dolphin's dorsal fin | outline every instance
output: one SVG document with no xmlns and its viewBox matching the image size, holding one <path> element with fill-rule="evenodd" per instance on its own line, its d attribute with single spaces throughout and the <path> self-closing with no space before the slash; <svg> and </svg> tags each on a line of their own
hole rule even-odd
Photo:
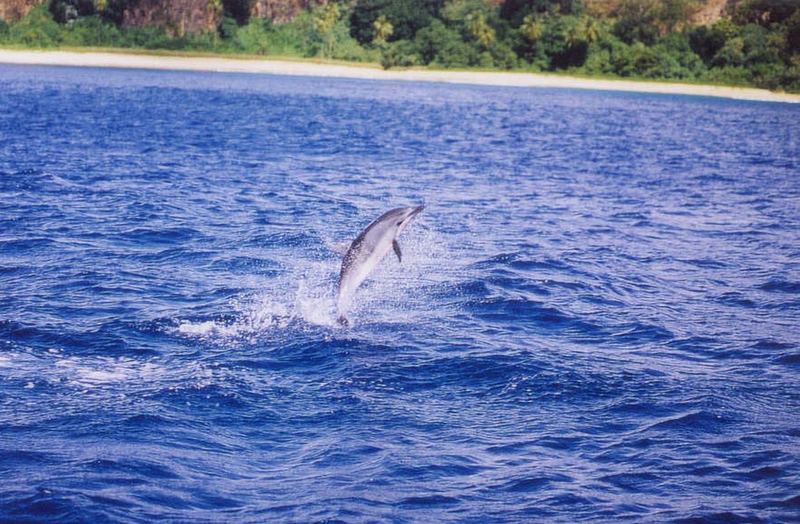
<svg viewBox="0 0 800 524">
<path fill-rule="evenodd" d="M 393 249 L 397 256 L 399 262 L 402 262 L 402 255 L 401 250 L 399 244 L 395 238 L 392 243 Z"/>
</svg>

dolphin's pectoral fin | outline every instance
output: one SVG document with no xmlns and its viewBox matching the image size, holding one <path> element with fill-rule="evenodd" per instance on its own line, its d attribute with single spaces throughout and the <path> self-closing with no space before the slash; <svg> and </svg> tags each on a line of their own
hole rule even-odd
<svg viewBox="0 0 800 524">
<path fill-rule="evenodd" d="M 397 240 L 393 240 L 392 244 L 394 252 L 396 253 L 399 262 L 402 262 L 402 255 L 401 250 L 399 244 Z"/>
</svg>

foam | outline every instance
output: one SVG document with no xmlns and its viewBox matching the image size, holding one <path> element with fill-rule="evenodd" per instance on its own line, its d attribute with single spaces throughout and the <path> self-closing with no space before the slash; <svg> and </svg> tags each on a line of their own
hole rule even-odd
<svg viewBox="0 0 800 524">
<path fill-rule="evenodd" d="M 272 300 L 269 295 L 253 295 L 247 299 L 233 301 L 232 308 L 236 311 L 235 320 L 204 320 L 198 321 L 182 320 L 171 331 L 177 335 L 191 338 L 220 340 L 252 338 L 260 334 L 267 334 L 270 330 L 285 328 L 295 316 L 288 306 Z"/>
<path fill-rule="evenodd" d="M 177 325 L 167 329 L 178 336 L 214 342 L 251 341 L 277 334 L 291 327 L 317 327 L 338 329 L 336 306 L 336 279 L 342 262 L 339 255 L 327 252 L 322 259 L 311 260 L 300 258 L 292 260 L 293 266 L 285 275 L 260 282 L 261 289 L 231 300 L 232 320 L 219 319 L 178 320 Z M 352 309 L 347 313 L 352 325 L 360 319 L 370 322 L 412 322 L 420 315 L 431 315 L 424 287 L 431 283 L 430 275 L 446 271 L 441 262 L 449 258 L 447 245 L 437 233 L 427 228 L 418 227 L 406 233 L 401 240 L 404 252 L 404 260 L 402 264 L 390 253 L 356 294 Z M 321 248 L 337 243 L 325 241 Z"/>
</svg>

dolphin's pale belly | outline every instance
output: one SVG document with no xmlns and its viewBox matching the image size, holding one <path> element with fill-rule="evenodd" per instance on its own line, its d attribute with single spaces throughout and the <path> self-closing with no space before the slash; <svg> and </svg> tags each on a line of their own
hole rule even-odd
<svg viewBox="0 0 800 524">
<path fill-rule="evenodd" d="M 367 246 L 362 246 L 361 251 L 356 258 L 350 263 L 349 268 L 344 274 L 340 283 L 338 302 L 337 306 L 340 312 L 345 311 L 348 307 L 353 295 L 358 288 L 375 269 L 378 265 L 388 253 L 391 248 L 393 238 L 387 237 L 379 240 L 376 246 L 372 249 L 363 249 Z"/>
</svg>

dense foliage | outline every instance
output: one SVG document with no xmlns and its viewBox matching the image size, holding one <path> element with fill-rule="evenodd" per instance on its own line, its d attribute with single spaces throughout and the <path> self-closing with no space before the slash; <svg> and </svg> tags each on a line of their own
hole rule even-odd
<svg viewBox="0 0 800 524">
<path fill-rule="evenodd" d="M 712 25 L 696 26 L 690 22 L 700 6 L 697 0 L 620 0 L 601 13 L 593 2 L 588 8 L 582 0 L 507 0 L 499 5 L 485 0 L 359 0 L 353 3 L 331 3 L 313 8 L 284 25 L 251 17 L 251 0 L 209 0 L 209 9 L 220 8 L 221 21 L 216 31 L 203 34 L 178 34 L 168 28 L 127 28 L 122 25 L 124 8 L 134 0 L 52 0 L 45 6 L 32 10 L 26 18 L 14 23 L 0 22 L 0 45 L 123 47 L 331 58 L 358 61 L 379 61 L 384 67 L 419 66 L 564 71 L 578 74 L 713 82 L 800 91 L 800 3 L 796 0 L 743 0 Z"/>
</svg>

